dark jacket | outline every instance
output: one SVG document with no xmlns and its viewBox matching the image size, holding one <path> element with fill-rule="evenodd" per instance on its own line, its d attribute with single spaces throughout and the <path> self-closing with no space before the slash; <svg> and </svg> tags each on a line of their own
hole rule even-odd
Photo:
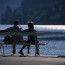
<svg viewBox="0 0 65 65">
<path fill-rule="evenodd" d="M 29 35 L 28 38 L 28 42 L 31 43 L 35 44 L 35 38 L 37 41 L 37 36 L 31 35 Z M 23 31 L 27 32 L 36 32 L 36 30 L 34 29 L 27 29 Z"/>
</svg>

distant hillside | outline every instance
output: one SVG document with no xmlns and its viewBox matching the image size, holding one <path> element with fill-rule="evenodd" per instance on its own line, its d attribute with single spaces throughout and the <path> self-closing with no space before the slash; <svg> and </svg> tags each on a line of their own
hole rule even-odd
<svg viewBox="0 0 65 65">
<path fill-rule="evenodd" d="M 20 24 L 27 24 L 27 20 L 28 21 L 32 20 L 35 24 L 42 25 L 65 25 L 65 0 L 23 0 L 23 1 L 20 7 L 16 9 L 12 12 L 10 8 L 8 7 L 4 14 L 2 16 L 2 24 L 12 24 L 15 19 L 18 19 L 20 22 Z"/>
<path fill-rule="evenodd" d="M 23 0 L 0 0 L 0 20 L 1 20 L 1 16 L 5 11 L 7 6 L 8 6 L 13 10 L 19 7 L 21 3 L 19 3 Z M 1 24 L 1 21 L 0 22 Z"/>
</svg>

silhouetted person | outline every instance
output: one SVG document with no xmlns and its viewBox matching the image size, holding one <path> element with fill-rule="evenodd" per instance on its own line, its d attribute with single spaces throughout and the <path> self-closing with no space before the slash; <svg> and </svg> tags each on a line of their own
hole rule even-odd
<svg viewBox="0 0 65 65">
<path fill-rule="evenodd" d="M 36 48 L 36 54 L 40 55 L 39 54 L 39 47 L 38 49 L 39 46 L 37 40 L 37 36 L 31 35 L 29 35 L 28 38 L 27 43 L 35 44 Z M 34 30 L 34 26 L 33 22 L 28 22 L 28 29 L 24 30 L 24 32 L 36 32 L 35 28 Z M 29 53 L 30 45 L 24 45 L 23 46 L 19 52 L 22 56 L 23 53 L 23 55 L 25 54 L 21 51 L 27 46 L 28 48 L 28 55 Z M 35 42 L 35 40 L 36 41 L 36 45 Z M 35 39 L 36 37 L 36 40 Z"/>
<path fill-rule="evenodd" d="M 18 20 L 16 20 L 15 19 L 14 24 L 13 26 L 8 28 L 4 30 L 0 30 L 0 31 L 7 32 L 22 32 L 22 28 L 21 30 L 18 26 Z M 16 44 L 20 43 L 23 39 L 23 37 L 18 35 L 12 35 L 13 43 L 13 54 L 15 54 L 16 50 L 15 48 Z"/>
</svg>

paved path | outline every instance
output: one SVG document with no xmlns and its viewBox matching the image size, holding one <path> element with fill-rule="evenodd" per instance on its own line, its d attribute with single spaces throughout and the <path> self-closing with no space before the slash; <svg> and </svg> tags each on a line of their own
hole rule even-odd
<svg viewBox="0 0 65 65">
<path fill-rule="evenodd" d="M 1 56 L 0 57 L 0 65 L 65 65 L 65 58 L 52 57 L 46 56 L 35 56 L 37 57 L 33 56 L 25 56 L 16 55 L 12 56 L 3 56 L 5 57 Z"/>
</svg>

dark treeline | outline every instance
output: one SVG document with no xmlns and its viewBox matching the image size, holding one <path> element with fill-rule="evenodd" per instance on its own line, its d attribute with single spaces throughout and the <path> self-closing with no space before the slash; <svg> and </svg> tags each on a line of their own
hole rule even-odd
<svg viewBox="0 0 65 65">
<path fill-rule="evenodd" d="M 16 9 L 13 11 L 12 12 L 11 8 L 7 7 L 7 8 L 4 14 L 2 14 L 2 20 L 1 18 L 2 24 L 12 24 L 14 20 L 18 19 L 20 22 L 20 24 L 27 24 L 27 21 L 31 21 L 32 20 L 35 24 L 42 25 L 65 25 L 65 0 L 23 0 L 20 7 Z"/>
</svg>

